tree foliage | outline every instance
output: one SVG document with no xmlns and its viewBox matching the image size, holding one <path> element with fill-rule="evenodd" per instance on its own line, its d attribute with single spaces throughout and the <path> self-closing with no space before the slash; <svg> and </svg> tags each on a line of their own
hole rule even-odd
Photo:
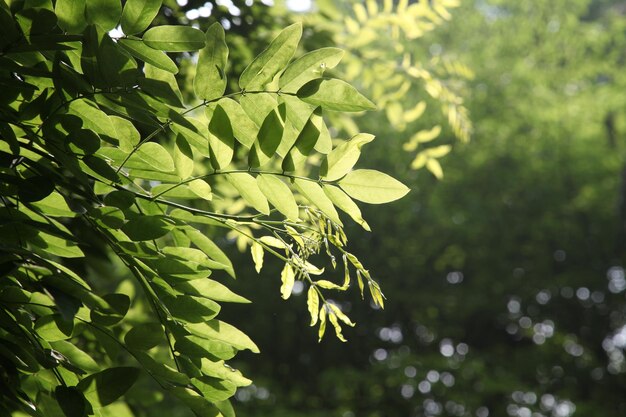
<svg viewBox="0 0 626 417">
<path fill-rule="evenodd" d="M 223 284 L 227 276 L 235 277 L 235 267 L 221 245 L 228 241 L 250 251 L 257 270 L 261 271 L 266 253 L 283 261 L 280 294 L 288 299 L 297 280 L 308 286 L 307 308 L 321 340 L 328 322 L 342 341 L 342 325 L 354 325 L 339 306 L 327 298 L 327 291 L 346 291 L 355 275 L 362 297 L 367 291 L 376 305 L 384 306 L 380 287 L 356 256 L 346 250 L 347 240 L 339 210 L 367 229 L 356 200 L 376 204 L 397 200 L 409 191 L 403 184 L 380 171 L 355 168 L 362 145 L 374 138 L 361 133 L 348 140 L 332 139 L 324 117 L 327 111 L 356 112 L 376 107 L 347 82 L 323 74 L 340 60 L 342 52 L 334 48 L 320 49 L 293 61 L 303 28 L 297 23 L 285 28 L 240 74 L 236 91 L 228 92 L 229 49 L 223 28 L 216 22 L 204 32 L 188 25 L 151 25 L 161 6 L 161 1 L 59 0 L 0 2 L 0 82 L 3 87 L 0 106 L 0 147 L 2 186 L 0 205 L 0 270 L 0 360 L 2 373 L 0 410 L 5 414 L 42 416 L 129 415 L 147 399 L 136 380 L 149 381 L 166 395 L 177 398 L 198 416 L 234 416 L 229 400 L 238 388 L 252 382 L 226 363 L 242 350 L 258 352 L 258 347 L 244 332 L 218 318 L 223 303 L 248 303 Z M 192 54 L 195 64 L 192 92 L 182 93 L 175 75 Z M 324 255 L 333 267 L 342 262 L 344 277 L 341 284 L 322 278 Z"/>
</svg>

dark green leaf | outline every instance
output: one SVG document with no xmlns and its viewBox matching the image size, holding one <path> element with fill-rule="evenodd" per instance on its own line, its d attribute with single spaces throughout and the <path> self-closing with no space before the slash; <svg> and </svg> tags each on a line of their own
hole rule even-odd
<svg viewBox="0 0 626 417">
<path fill-rule="evenodd" d="M 62 410 L 66 417 L 86 417 L 88 408 L 86 400 L 82 392 L 75 387 L 68 387 L 60 385 L 55 388 L 55 396 Z"/>
<path fill-rule="evenodd" d="M 109 307 L 105 309 L 95 309 L 90 311 L 90 317 L 93 323 L 105 326 L 111 326 L 122 320 L 128 311 L 130 304 L 130 298 L 125 294 L 114 293 L 112 294 L 108 294 L 102 297 L 109 305 Z"/>
<path fill-rule="evenodd" d="M 85 378 L 78 383 L 77 387 L 84 395 L 94 409 L 103 407 L 113 402 L 126 393 L 129 388 L 134 384 L 139 375 L 139 369 L 132 367 L 114 367 L 91 375 Z"/>
<path fill-rule="evenodd" d="M 157 345 L 165 341 L 166 337 L 162 325 L 159 323 L 140 323 L 139 325 L 133 326 L 129 332 L 125 335 L 124 340 L 128 347 L 132 349 L 143 350 L 148 350 Z"/>
<path fill-rule="evenodd" d="M 140 216 L 130 220 L 122 227 L 122 231 L 133 241 L 142 241 L 156 239 L 163 236 L 169 232 L 174 226 L 173 222 L 162 216 Z"/>
</svg>

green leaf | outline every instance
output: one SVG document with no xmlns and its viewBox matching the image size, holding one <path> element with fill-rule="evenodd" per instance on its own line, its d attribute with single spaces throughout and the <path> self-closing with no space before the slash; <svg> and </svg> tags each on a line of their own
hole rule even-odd
<svg viewBox="0 0 626 417">
<path fill-rule="evenodd" d="M 100 366 L 89 354 L 78 348 L 75 344 L 62 340 L 51 342 L 51 346 L 57 351 L 61 353 L 71 364 L 87 372 L 99 372 Z"/>
<path fill-rule="evenodd" d="M 217 361 L 213 361 L 206 358 L 201 358 L 201 370 L 206 375 L 226 381 L 238 387 L 250 385 L 253 382 L 249 379 L 244 377 L 241 372 L 225 364 L 223 360 Z"/>
<path fill-rule="evenodd" d="M 259 128 L 249 117 L 239 103 L 229 98 L 225 98 L 218 101 L 219 104 L 227 114 L 232 126 L 234 137 L 243 145 L 247 148 L 251 148 L 256 138 Z"/>
<path fill-rule="evenodd" d="M 72 335 L 74 327 L 73 321 L 65 321 L 60 314 L 53 314 L 51 315 L 43 316 L 36 320 L 34 328 L 37 334 L 44 340 L 50 342 L 69 339 Z"/>
<path fill-rule="evenodd" d="M 161 252 L 169 258 L 175 257 L 182 260 L 194 262 L 202 266 L 213 269 L 224 269 L 226 265 L 208 258 L 204 252 L 198 249 L 192 248 L 172 246 L 168 246 L 161 249 Z"/>
<path fill-rule="evenodd" d="M 42 211 L 46 216 L 59 217 L 75 217 L 76 215 L 69 207 L 66 201 L 62 195 L 56 191 L 54 191 L 43 199 L 31 204 L 35 207 Z"/>
<path fill-rule="evenodd" d="M 194 51 L 203 48 L 206 42 L 205 34 L 201 31 L 192 27 L 186 26 L 163 25 L 151 28 L 142 37 L 143 42 L 150 47 L 158 50 L 170 52 L 179 52 Z"/>
<path fill-rule="evenodd" d="M 176 169 L 176 172 L 181 178 L 186 179 L 192 175 L 194 170 L 194 156 L 191 147 L 182 135 L 176 135 L 176 145 L 174 149 L 174 153 L 173 158 Z"/>
<path fill-rule="evenodd" d="M 304 126 L 304 127 L 298 136 L 293 146 L 284 159 L 282 165 L 283 170 L 288 171 L 295 171 L 298 167 L 302 166 L 306 159 L 310 154 L 318 140 L 320 136 L 320 132 L 311 119 L 309 119 Z"/>
<path fill-rule="evenodd" d="M 351 217 L 354 221 L 362 226 L 365 230 L 369 231 L 371 230 L 367 222 L 362 217 L 360 209 L 348 195 L 336 186 L 324 184 L 322 188 L 326 194 L 334 204 Z"/>
<path fill-rule="evenodd" d="M 109 116 L 109 120 L 110 119 L 115 129 L 116 133 L 116 137 L 119 142 L 119 147 L 124 151 L 129 152 L 133 150 L 136 145 L 140 142 L 140 134 L 135 127 L 132 122 L 126 119 L 120 117 L 114 116 Z"/>
<path fill-rule="evenodd" d="M 94 409 L 103 407 L 112 403 L 127 392 L 130 387 L 134 384 L 139 375 L 139 369 L 132 367 L 115 367 L 90 375 L 82 380 L 77 384 L 77 388 L 82 392 Z"/>
<path fill-rule="evenodd" d="M 334 207 L 332 202 L 326 195 L 320 186 L 314 181 L 297 178 L 292 180 L 299 192 L 318 208 L 335 223 L 342 225 L 337 212 Z"/>
<path fill-rule="evenodd" d="M 281 104 L 275 109 L 267 115 L 258 133 L 257 139 L 252 148 L 249 157 L 249 165 L 254 168 L 266 165 L 274 155 L 281 142 L 284 127 L 285 105 Z"/>
<path fill-rule="evenodd" d="M 128 311 L 130 304 L 130 299 L 127 294 L 115 293 L 109 294 L 102 297 L 108 304 L 108 308 L 92 309 L 90 313 L 91 321 L 102 326 L 111 326 L 122 320 Z"/>
<path fill-rule="evenodd" d="M 376 106 L 368 99 L 362 95 L 353 87 L 349 84 L 341 80 L 329 78 L 322 78 L 313 80 L 305 84 L 297 91 L 297 96 L 304 101 L 327 110 L 347 112 L 355 112 L 367 110 L 375 110 Z"/>
<path fill-rule="evenodd" d="M 257 94 L 249 94 L 241 96 L 239 100 L 241 106 L 250 119 L 258 126 L 261 126 L 268 115 L 271 112 L 277 107 L 277 101 L 275 95 L 268 93 L 261 93 Z M 258 127 L 255 131 L 258 132 Z"/>
<path fill-rule="evenodd" d="M 157 171 L 166 172 L 175 172 L 175 166 L 172 158 L 168 151 L 160 144 L 153 142 L 148 142 L 141 145 L 141 146 L 136 153 L 137 156 L 148 164 Z"/>
<path fill-rule="evenodd" d="M 133 241 L 142 241 L 156 239 L 163 236 L 169 232 L 174 226 L 172 221 L 162 216 L 147 216 L 143 215 L 130 220 L 122 227 L 122 231 Z"/>
<path fill-rule="evenodd" d="M 165 52 L 151 48 L 140 40 L 125 38 L 118 40 L 118 44 L 126 50 L 132 55 L 137 58 L 156 67 L 174 74 L 178 73 L 178 67 L 171 58 L 169 58 Z"/>
<path fill-rule="evenodd" d="M 289 219 L 295 221 L 298 219 L 299 214 L 299 210 L 294 197 L 291 191 L 287 185 L 275 175 L 267 174 L 259 174 L 256 179 L 259 188 L 272 205 Z"/>
<path fill-rule="evenodd" d="M 240 350 L 248 349 L 254 353 L 259 353 L 259 350 L 255 343 L 243 332 L 229 324 L 216 319 L 203 323 L 188 324 L 185 326 L 188 331 L 197 336 L 210 340 L 215 340 L 222 341 Z"/>
<path fill-rule="evenodd" d="M 201 395 L 194 389 L 189 388 L 175 387 L 169 391 L 193 411 L 196 416 L 201 417 L 219 417 L 220 415 L 219 411 L 212 403 L 209 399 L 204 397 L 204 391 Z"/>
<path fill-rule="evenodd" d="M 153 98 L 168 106 L 184 109 L 182 94 L 179 88 L 176 78 L 172 72 L 165 71 L 147 63 L 146 63 L 143 70 L 146 77 L 139 80 L 139 86 Z M 168 117 L 171 111 L 168 107 Z"/>
<path fill-rule="evenodd" d="M 321 107 L 318 107 L 311 116 L 310 120 L 314 125 L 320 133 L 317 141 L 314 147 L 315 150 L 323 154 L 328 154 L 332 149 L 332 141 L 329 130 L 322 116 L 322 111 Z"/>
<path fill-rule="evenodd" d="M 302 34 L 302 27 L 301 23 L 295 23 L 282 30 L 278 36 L 271 42 L 267 49 L 262 52 L 245 68 L 240 77 L 239 82 L 240 88 L 249 90 L 259 88 L 268 83 L 273 79 L 275 75 L 285 67 L 294 54 Z"/>
<path fill-rule="evenodd" d="M 108 194 L 104 197 L 104 201 L 107 206 L 111 206 L 116 207 L 121 209 L 125 209 L 131 206 L 135 201 L 135 194 L 129 191 L 121 190 L 116 190 Z"/>
<path fill-rule="evenodd" d="M 186 322 L 193 323 L 198 323 L 205 322 L 215 317 L 220 312 L 220 305 L 210 299 L 185 295 L 180 295 L 174 298 L 164 298 L 163 301 L 168 308 L 173 317 Z"/>
<path fill-rule="evenodd" d="M 320 176 L 327 181 L 335 181 L 341 178 L 351 170 L 358 160 L 361 154 L 361 149 L 363 145 L 372 141 L 375 137 L 369 134 L 359 133 L 347 141 L 342 143 L 330 152 L 322 163 L 320 169 Z"/>
<path fill-rule="evenodd" d="M 158 13 L 161 6 L 162 0 L 128 0 L 124 6 L 121 18 L 121 26 L 125 35 L 130 35 L 142 32 L 149 26 Z"/>
<path fill-rule="evenodd" d="M 183 282 L 176 285 L 176 289 L 186 294 L 208 298 L 217 301 L 237 303 L 250 303 L 251 301 L 243 297 L 236 294 L 219 282 L 207 278 L 205 279 L 201 279 Z"/>
<path fill-rule="evenodd" d="M 110 31 L 116 27 L 120 19 L 122 11 L 122 8 L 120 0 L 86 0 L 86 6 L 85 15 L 86 19 L 89 24 L 96 24 L 106 31 Z"/>
<path fill-rule="evenodd" d="M 267 199 L 266 198 L 259 188 L 254 177 L 247 173 L 230 173 L 225 176 L 228 182 L 234 186 L 246 202 L 262 214 L 269 215 L 270 211 Z"/>
<path fill-rule="evenodd" d="M 208 142 L 208 136 L 209 134 L 207 125 L 194 118 L 188 117 L 181 117 L 179 118 L 173 118 L 171 128 L 174 132 L 180 135 L 203 156 L 210 157 Z"/>
<path fill-rule="evenodd" d="M 66 417 L 86 417 L 88 408 L 86 400 L 82 392 L 75 387 L 69 387 L 62 385 L 58 385 L 55 389 L 55 396 L 60 407 Z"/>
<path fill-rule="evenodd" d="M 143 350 L 148 350 L 165 341 L 166 337 L 162 325 L 159 323 L 140 323 L 132 328 L 124 337 L 124 340 L 128 347 L 132 349 Z"/>
<path fill-rule="evenodd" d="M 85 13 L 86 0 L 57 0 L 55 6 L 55 13 L 58 19 L 58 24 L 65 32 L 77 34 L 82 32 L 87 25 L 84 17 Z"/>
<path fill-rule="evenodd" d="M 285 106 L 284 129 L 279 147 L 277 149 L 277 153 L 281 156 L 286 156 L 297 140 L 302 130 L 309 121 L 310 117 L 315 109 L 315 107 L 300 100 L 296 97 L 288 95 L 280 96 L 280 100 Z"/>
<path fill-rule="evenodd" d="M 232 160 L 234 153 L 234 141 L 233 130 L 228 116 L 224 109 L 218 104 L 215 108 L 211 116 L 209 126 L 209 140 L 210 162 L 214 169 L 223 169 L 227 167 Z"/>
<path fill-rule="evenodd" d="M 209 340 L 201 337 L 190 335 L 177 339 L 175 346 L 176 350 L 187 355 L 199 358 L 207 357 L 207 355 L 213 355 L 215 358 L 227 360 L 233 358 L 237 351 L 234 347 L 224 342 L 216 340 Z"/>
<path fill-rule="evenodd" d="M 191 227 L 185 227 L 185 233 L 196 246 L 208 256 L 212 259 L 226 266 L 225 271 L 235 279 L 235 274 L 232 263 L 225 253 L 208 237 L 203 233 L 198 230 Z"/>
<path fill-rule="evenodd" d="M 200 99 L 211 100 L 221 97 L 224 93 L 227 81 L 225 68 L 227 63 L 228 55 L 229 51 L 225 41 L 225 35 L 224 30 L 220 23 L 216 22 L 209 27 L 206 32 L 206 46 L 199 53 L 193 85 L 196 96 Z"/>
<path fill-rule="evenodd" d="M 215 402 L 222 401 L 231 397 L 235 394 L 237 386 L 227 381 L 217 378 L 202 376 L 202 377 L 193 379 L 192 382 L 195 387 L 199 390 L 206 399 L 214 403 Z M 215 417 L 220 416 L 217 413 Z"/>
<path fill-rule="evenodd" d="M 306 54 L 289 64 L 284 73 L 280 76 L 279 85 L 281 91 L 294 93 L 301 87 L 310 80 L 322 77 L 325 70 L 333 68 L 338 64 L 344 55 L 344 51 L 338 48 L 328 47 L 312 51 Z"/>
<path fill-rule="evenodd" d="M 50 254 L 66 258 L 79 258 L 84 257 L 84 254 L 80 248 L 75 242 L 44 232 L 39 232 L 38 239 L 29 241 L 34 245 Z"/>
<path fill-rule="evenodd" d="M 188 376 L 159 361 L 157 361 L 145 352 L 134 352 L 133 355 L 141 364 L 144 369 L 152 376 L 163 382 L 173 383 L 179 385 L 187 385 L 191 382 Z"/>
<path fill-rule="evenodd" d="M 398 199 L 409 193 L 410 189 L 397 180 L 388 175 L 378 171 L 366 169 L 351 171 L 338 184 L 350 197 L 363 202 L 373 204 L 380 204 L 390 202 Z"/>
</svg>

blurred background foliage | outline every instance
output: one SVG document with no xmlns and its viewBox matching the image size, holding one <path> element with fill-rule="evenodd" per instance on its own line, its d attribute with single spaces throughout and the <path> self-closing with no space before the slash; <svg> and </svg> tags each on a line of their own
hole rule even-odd
<svg viewBox="0 0 626 417">
<path fill-rule="evenodd" d="M 280 265 L 267 261 L 263 275 L 257 278 L 248 253 L 236 259 L 239 278 L 233 289 L 254 301 L 252 306 L 228 306 L 222 313 L 258 342 L 262 355 L 239 356 L 237 365 L 256 382 L 236 394 L 238 416 L 374 417 L 379 416 L 626 416 L 626 326 L 624 256 L 626 248 L 626 123 L 625 116 L 626 2 L 615 0 L 539 0 L 531 2 L 504 0 L 468 0 L 459 4 L 437 0 L 422 3 L 395 1 L 356 3 L 290 1 L 287 5 L 255 1 L 169 0 L 160 18 L 205 28 L 217 19 L 226 27 L 236 74 L 280 28 L 297 19 L 305 22 L 304 43 L 306 48 L 336 45 L 348 49 L 342 68 L 338 69 L 379 104 L 380 112 L 349 120 L 335 120 L 338 136 L 347 137 L 355 126 L 377 136 L 359 164 L 388 172 L 414 189 L 410 195 L 392 206 L 363 208 L 374 235 L 352 227 L 352 249 L 380 281 L 387 298 L 385 312 L 358 301 L 358 291 L 353 291 L 353 302 L 342 305 L 358 325 L 346 331 L 347 344 L 329 338 L 318 345 L 316 332 L 309 328 L 301 287 L 294 286 L 294 297 L 283 303 L 278 292 Z M 421 117 L 405 116 L 423 102 L 426 107 Z M 415 19 L 415 25 L 401 30 L 399 19 Z M 427 165 L 428 159 L 441 161 L 445 178 L 434 163 Z M 411 15 L 409 7 L 433 12 Z M 182 71 L 180 82 L 191 80 L 193 75 Z"/>
</svg>

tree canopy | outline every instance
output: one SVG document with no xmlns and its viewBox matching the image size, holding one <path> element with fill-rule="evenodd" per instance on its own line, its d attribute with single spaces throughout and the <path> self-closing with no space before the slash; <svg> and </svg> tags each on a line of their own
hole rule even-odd
<svg viewBox="0 0 626 417">
<path fill-rule="evenodd" d="M 129 415 L 161 397 L 175 398 L 198 416 L 235 416 L 229 397 L 252 382 L 227 362 L 242 350 L 260 352 L 252 338 L 220 317 L 222 303 L 249 303 L 228 288 L 228 279 L 236 276 L 235 266 L 223 248 L 229 241 L 250 252 L 257 272 L 262 270 L 266 253 L 284 263 L 275 290 L 288 299 L 296 282 L 307 285 L 307 313 L 321 340 L 328 324 L 343 342 L 342 326 L 355 326 L 338 303 L 327 297 L 328 291 L 346 291 L 354 277 L 361 292 L 382 308 L 384 299 L 379 285 L 356 256 L 348 251 L 343 221 L 350 219 L 370 230 L 354 200 L 377 205 L 399 199 L 410 190 L 386 173 L 371 169 L 352 169 L 359 159 L 362 145 L 375 138 L 361 132 L 348 139 L 332 138 L 324 116 L 328 112 L 359 112 L 376 109 L 374 104 L 350 84 L 326 72 L 338 63 L 343 53 L 337 48 L 322 48 L 294 58 L 303 29 L 299 22 L 285 27 L 229 84 L 229 48 L 224 28 L 218 21 L 202 31 L 190 25 L 159 24 L 160 0 L 59 0 L 1 2 L 0 81 L 3 86 L 0 114 L 2 194 L 0 198 L 1 236 L 0 338 L 1 392 L 0 410 L 3 414 L 40 416 Z M 339 284 L 324 278 L 323 258 L 345 275 Z M 182 91 L 177 76 L 182 65 L 192 68 Z"/>
</svg>

